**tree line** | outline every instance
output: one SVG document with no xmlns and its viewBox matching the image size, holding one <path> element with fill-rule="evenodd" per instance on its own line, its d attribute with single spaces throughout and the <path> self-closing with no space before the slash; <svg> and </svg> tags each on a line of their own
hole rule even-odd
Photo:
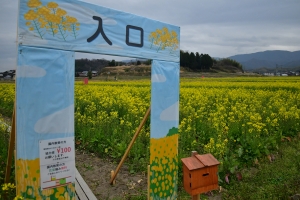
<svg viewBox="0 0 300 200">
<path fill-rule="evenodd" d="M 95 71 L 101 71 L 101 69 L 107 66 L 108 66 L 109 61 L 108 61 L 104 59 L 94 59 L 90 60 L 85 58 L 86 59 L 76 59 L 75 62 L 75 72 L 90 71 L 88 70 Z"/>
<path fill-rule="evenodd" d="M 180 53 L 180 66 L 194 70 L 198 71 L 199 70 L 209 70 L 213 65 L 213 59 L 207 54 L 199 54 L 198 52 L 194 53 L 195 52 L 190 52 L 190 54 L 187 50 L 186 52 L 181 50 Z"/>
<path fill-rule="evenodd" d="M 113 60 L 108 62 L 108 66 L 116 66 L 131 65 L 139 65 L 143 64 L 147 65 L 151 65 L 151 61 L 150 59 L 146 60 L 137 60 L 137 59 L 129 61 L 130 62 L 115 61 L 113 58 Z"/>
<path fill-rule="evenodd" d="M 200 54 L 196 52 L 197 53 L 180 50 L 180 66 L 196 71 L 207 71 L 211 69 L 214 65 L 220 67 L 233 66 L 241 70 L 243 68 L 241 64 L 234 60 L 227 58 L 225 58 L 218 60 L 211 57 L 207 54 Z"/>
</svg>

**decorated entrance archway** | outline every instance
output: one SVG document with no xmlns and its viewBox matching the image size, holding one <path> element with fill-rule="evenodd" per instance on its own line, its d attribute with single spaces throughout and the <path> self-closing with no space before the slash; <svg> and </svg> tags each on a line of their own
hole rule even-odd
<svg viewBox="0 0 300 200">
<path fill-rule="evenodd" d="M 177 199 L 178 138 L 179 102 L 179 27 L 134 15 L 75 0 L 19 0 L 18 43 L 18 60 L 16 86 L 16 177 L 17 193 L 27 199 L 56 199 L 63 198 L 68 199 L 74 197 L 75 166 L 74 135 L 74 52 L 82 52 L 152 59 L 151 86 L 151 97 L 150 164 L 151 168 L 150 179 L 150 196 L 154 199 Z"/>
</svg>

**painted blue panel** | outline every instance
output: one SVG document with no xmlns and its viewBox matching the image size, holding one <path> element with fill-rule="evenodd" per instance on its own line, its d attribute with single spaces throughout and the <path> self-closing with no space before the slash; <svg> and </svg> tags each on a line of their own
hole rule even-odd
<svg viewBox="0 0 300 200">
<path fill-rule="evenodd" d="M 166 136 L 169 131 L 172 127 L 178 128 L 179 114 L 179 63 L 160 61 L 155 60 L 152 62 L 151 83 L 151 138 L 161 138 Z"/>
<path fill-rule="evenodd" d="M 17 102 L 16 123 L 17 121 L 17 159 L 35 159 L 39 157 L 39 140 L 44 140 L 57 138 L 70 137 L 74 137 L 74 52 L 39 48 L 20 46 L 19 49 L 16 84 Z"/>
<path fill-rule="evenodd" d="M 153 59 L 179 62 L 180 53 L 179 52 L 180 28 L 176 26 L 168 24 L 127 13 L 75 0 L 57 0 L 53 1 L 47 0 L 38 0 L 34 1 L 20 1 L 19 25 L 18 32 L 19 42 L 24 45 L 44 47 L 83 52 L 97 53 L 132 57 Z"/>
<path fill-rule="evenodd" d="M 150 145 L 150 198 L 160 200 L 173 199 L 177 199 L 178 175 L 178 132 L 179 110 L 179 63 L 160 61 L 153 60 L 152 64 L 151 81 L 151 106 Z"/>
</svg>

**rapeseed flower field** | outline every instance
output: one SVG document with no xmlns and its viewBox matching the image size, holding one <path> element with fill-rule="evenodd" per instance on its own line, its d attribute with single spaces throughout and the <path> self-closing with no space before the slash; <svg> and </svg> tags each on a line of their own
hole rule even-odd
<svg viewBox="0 0 300 200">
<path fill-rule="evenodd" d="M 178 153 L 180 158 L 173 158 L 179 166 L 173 166 L 168 173 L 172 174 L 174 169 L 178 169 L 181 174 L 181 163 L 177 161 L 190 155 L 190 151 L 195 150 L 199 153 L 212 153 L 220 162 L 219 175 L 222 179 L 227 173 L 233 173 L 244 166 L 248 166 L 278 149 L 278 144 L 283 140 L 292 138 L 300 132 L 300 77 L 251 77 L 253 78 L 245 77 L 241 78 L 223 78 L 181 79 L 180 92 L 180 118 L 178 138 L 179 142 Z M 75 82 L 75 135 L 77 148 L 85 149 L 94 152 L 102 157 L 108 157 L 120 160 L 150 104 L 150 80 L 140 80 L 136 81 L 124 81 L 104 82 L 90 81 L 87 86 L 80 82 Z M 148 120 L 141 132 L 129 155 L 130 170 L 145 170 L 150 161 L 149 147 L 150 143 L 150 120 Z M 0 112 L 9 117 L 12 113 L 15 93 L 14 84 L 0 83 Z M 158 174 L 153 175 L 158 177 L 156 182 L 151 183 L 151 187 L 154 191 L 157 184 L 164 184 L 165 188 L 172 185 L 172 181 L 167 174 L 160 174 L 159 169 L 165 166 L 164 154 L 161 154 L 163 163 L 157 163 Z M 160 141 L 153 141 L 153 145 L 160 145 Z M 161 195 L 166 196 L 165 192 L 161 190 Z"/>
</svg>

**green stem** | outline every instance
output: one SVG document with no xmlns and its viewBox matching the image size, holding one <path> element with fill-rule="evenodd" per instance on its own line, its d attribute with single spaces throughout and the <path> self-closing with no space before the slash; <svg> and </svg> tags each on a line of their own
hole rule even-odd
<svg viewBox="0 0 300 200">
<path fill-rule="evenodd" d="M 162 45 L 163 44 L 165 44 L 169 41 L 162 43 L 163 42 L 160 43 L 158 48 L 157 51 L 157 53 Z"/>
<path fill-rule="evenodd" d="M 157 50 L 157 53 L 160 49 L 162 44 L 162 42 L 161 42 Z"/>
<path fill-rule="evenodd" d="M 55 35 L 53 27 L 53 23 L 52 22 L 48 22 L 49 25 L 53 36 Z"/>
<path fill-rule="evenodd" d="M 66 37 L 65 37 L 62 29 L 63 25 L 58 24 L 59 29 L 60 33 L 62 36 L 64 40 L 65 41 L 66 41 Z M 64 22 L 64 18 L 62 16 L 62 21 L 60 22 Z"/>
<path fill-rule="evenodd" d="M 66 41 L 65 37 L 63 33 L 61 25 L 58 25 L 60 33 L 64 40 L 65 41 Z"/>
<path fill-rule="evenodd" d="M 151 49 L 153 45 L 154 37 L 151 42 L 151 44 L 150 49 Z"/>
<path fill-rule="evenodd" d="M 76 28 L 75 24 L 72 24 L 72 28 L 74 37 L 76 40 Z"/>
<path fill-rule="evenodd" d="M 38 33 L 41 38 L 42 40 L 43 38 L 40 31 L 36 21 L 34 20 L 33 20 L 35 28 L 36 29 Z"/>
</svg>

